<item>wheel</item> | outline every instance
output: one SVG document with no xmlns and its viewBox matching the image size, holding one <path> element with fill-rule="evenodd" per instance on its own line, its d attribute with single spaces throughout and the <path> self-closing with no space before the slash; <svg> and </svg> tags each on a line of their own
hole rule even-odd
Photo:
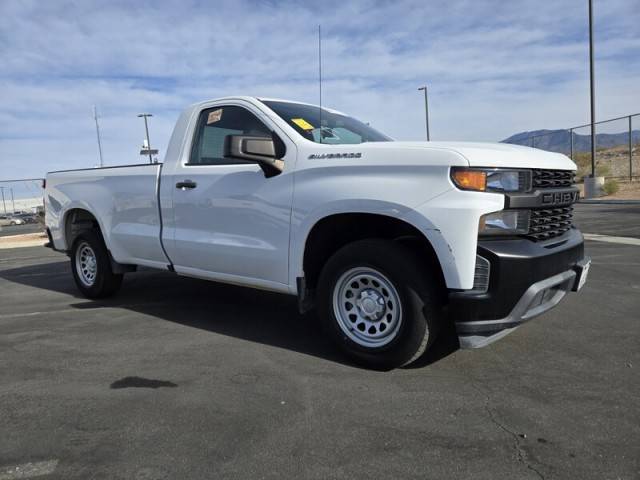
<svg viewBox="0 0 640 480">
<path fill-rule="evenodd" d="M 435 280 L 415 266 L 419 264 L 412 251 L 395 242 L 386 240 L 362 240 L 347 245 L 334 254 L 325 265 L 319 278 L 317 303 L 319 316 L 329 334 L 347 355 L 359 363 L 369 367 L 386 369 L 406 365 L 416 360 L 433 344 L 442 316 L 442 307 L 437 299 Z"/>
<path fill-rule="evenodd" d="M 113 294 L 120 288 L 123 276 L 112 272 L 108 251 L 101 236 L 93 231 L 85 231 L 78 236 L 73 245 L 71 255 L 71 267 L 76 285 L 85 297 L 94 299 L 107 297 Z"/>
<path fill-rule="evenodd" d="M 16 222 L 12 221 L 10 224 L 11 226 L 15 226 L 16 224 Z"/>
</svg>

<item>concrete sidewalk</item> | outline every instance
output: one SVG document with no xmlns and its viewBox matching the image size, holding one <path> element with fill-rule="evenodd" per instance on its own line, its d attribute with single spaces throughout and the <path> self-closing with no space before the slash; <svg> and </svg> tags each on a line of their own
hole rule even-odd
<svg viewBox="0 0 640 480">
<path fill-rule="evenodd" d="M 39 246 L 43 246 L 47 242 L 47 238 L 46 234 L 38 232 L 40 233 L 32 233 L 12 236 L 0 237 L 0 249 L 8 249 Z"/>
</svg>

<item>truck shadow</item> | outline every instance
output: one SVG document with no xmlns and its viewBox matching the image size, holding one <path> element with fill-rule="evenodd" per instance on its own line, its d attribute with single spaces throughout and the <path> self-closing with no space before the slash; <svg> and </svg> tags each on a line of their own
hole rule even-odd
<svg viewBox="0 0 640 480">
<path fill-rule="evenodd" d="M 117 295 L 111 298 L 97 301 L 87 300 L 79 294 L 74 284 L 68 262 L 52 262 L 0 271 L 0 278 L 30 287 L 70 295 L 69 303 L 58 308 L 73 308 L 89 311 L 105 307 L 121 308 L 190 327 L 289 350 L 351 366 L 356 366 L 337 349 L 322 333 L 319 323 L 313 312 L 302 316 L 298 311 L 296 297 L 179 276 L 171 273 L 145 269 L 125 276 L 123 287 Z M 424 367 L 448 355 L 457 349 L 457 342 L 443 341 L 431 354 L 420 359 L 413 367 Z"/>
</svg>

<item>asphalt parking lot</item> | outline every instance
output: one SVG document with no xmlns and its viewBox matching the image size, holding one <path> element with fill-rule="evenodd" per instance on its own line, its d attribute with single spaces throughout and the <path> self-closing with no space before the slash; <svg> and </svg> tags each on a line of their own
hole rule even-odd
<svg viewBox="0 0 640 480">
<path fill-rule="evenodd" d="M 127 276 L 119 296 L 104 302 L 88 301 L 77 294 L 65 256 L 37 247 L 0 251 L 0 480 L 31 477 L 75 479 L 282 478 L 559 479 L 640 479 L 640 245 L 587 241 L 587 249 L 594 262 L 584 291 L 569 296 L 559 307 L 483 350 L 454 351 L 441 358 L 428 358 L 417 367 L 386 372 L 369 371 L 351 365 L 321 337 L 313 317 L 298 315 L 294 298 L 147 271 Z M 640 206 L 577 205 L 577 222 L 584 232 L 640 238 Z"/>
</svg>

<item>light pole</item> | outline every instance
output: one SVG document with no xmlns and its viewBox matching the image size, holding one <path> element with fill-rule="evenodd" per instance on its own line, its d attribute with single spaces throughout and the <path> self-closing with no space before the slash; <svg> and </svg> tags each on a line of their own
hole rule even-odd
<svg viewBox="0 0 640 480">
<path fill-rule="evenodd" d="M 0 187 L 0 191 L 2 194 L 3 210 L 5 215 L 7 213 L 6 208 L 4 193 L 4 188 L 6 187 Z"/>
<path fill-rule="evenodd" d="M 595 177 L 596 140 L 595 129 L 595 96 L 594 73 L 594 58 L 593 35 L 593 0 L 588 0 L 589 12 L 589 44 L 590 66 L 590 99 L 591 121 L 591 177 Z"/>
<path fill-rule="evenodd" d="M 15 215 L 15 205 L 13 189 L 11 186 L 10 190 L 11 194 L 12 206 L 12 211 Z"/>
<path fill-rule="evenodd" d="M 426 130 L 427 141 L 430 141 L 429 122 L 428 100 L 428 96 L 427 87 L 426 85 L 423 86 L 418 88 L 419 91 L 422 90 L 424 91 L 425 110 Z"/>
<path fill-rule="evenodd" d="M 153 163 L 151 146 L 149 138 L 149 134 L 147 118 L 153 116 L 152 114 L 148 113 L 144 113 L 136 115 L 140 118 L 140 117 L 144 118 L 146 137 L 147 147 L 149 158 L 149 163 Z"/>
</svg>

